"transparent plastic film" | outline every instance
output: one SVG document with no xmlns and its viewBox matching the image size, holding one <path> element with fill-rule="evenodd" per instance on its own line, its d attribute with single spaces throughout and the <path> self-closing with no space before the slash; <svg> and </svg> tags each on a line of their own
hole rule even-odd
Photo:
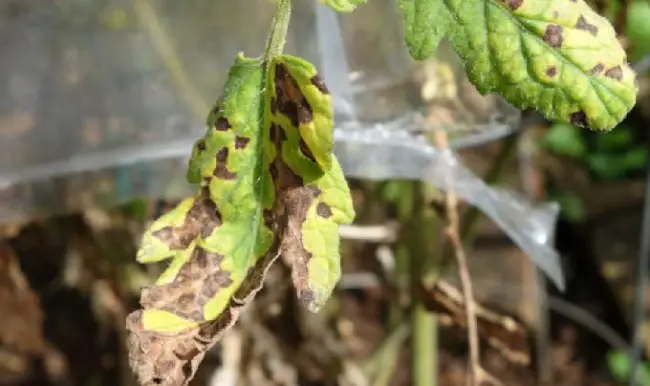
<svg viewBox="0 0 650 386">
<path fill-rule="evenodd" d="M 423 136 L 411 134 L 407 131 L 378 125 L 374 128 L 354 130 L 336 130 L 336 153 L 347 176 L 359 178 L 380 180 L 397 179 L 413 179 L 429 183 L 444 191 L 451 189 L 462 199 L 480 209 L 506 233 L 554 283 L 562 291 L 565 285 L 559 256 L 552 246 L 552 237 L 559 209 L 557 204 L 551 203 L 535 206 L 525 199 L 516 194 L 503 189 L 490 187 L 463 165 L 450 149 L 439 149 L 429 144 Z"/>
</svg>

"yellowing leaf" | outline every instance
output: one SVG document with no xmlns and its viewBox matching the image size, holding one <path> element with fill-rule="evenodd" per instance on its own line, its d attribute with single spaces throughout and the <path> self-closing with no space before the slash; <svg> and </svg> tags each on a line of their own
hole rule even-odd
<svg viewBox="0 0 650 386">
<path fill-rule="evenodd" d="M 223 94 L 209 114 L 208 127 L 203 137 L 196 141 L 188 166 L 187 179 L 199 185 L 197 193 L 154 222 L 143 236 L 137 260 L 146 263 L 169 260 L 167 268 L 154 284 L 142 290 L 140 302 L 143 309 L 132 313 L 128 318 L 130 361 L 142 383 L 168 386 L 187 385 L 206 351 L 237 318 L 239 308 L 252 298 L 262 285 L 264 274 L 278 253 L 291 262 L 298 296 L 310 310 L 317 311 L 329 297 L 340 276 L 340 263 L 338 225 L 352 221 L 354 216 L 349 190 L 341 169 L 333 154 L 333 110 L 329 93 L 313 65 L 299 58 L 283 55 L 268 62 L 239 56 L 231 69 Z"/>
</svg>

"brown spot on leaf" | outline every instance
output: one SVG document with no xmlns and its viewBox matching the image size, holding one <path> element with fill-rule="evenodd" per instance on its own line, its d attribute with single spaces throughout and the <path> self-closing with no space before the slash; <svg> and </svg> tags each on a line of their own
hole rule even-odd
<svg viewBox="0 0 650 386">
<path fill-rule="evenodd" d="M 607 70 L 604 74 L 606 76 L 616 80 L 621 81 L 623 78 L 623 72 L 621 67 L 620 66 L 616 66 Z"/>
<path fill-rule="evenodd" d="M 277 98 L 273 96 L 270 102 L 270 110 L 271 114 L 275 116 L 277 113 Z"/>
<path fill-rule="evenodd" d="M 300 138 L 299 143 L 299 147 L 301 151 L 302 154 L 311 161 L 315 163 L 316 163 L 316 160 L 311 150 L 306 143 L 303 138 Z"/>
<path fill-rule="evenodd" d="M 274 164 L 276 163 L 272 163 L 269 167 L 269 171 L 271 175 L 271 177 L 273 181 L 277 181 L 279 177 L 279 173 L 276 165 Z"/>
<path fill-rule="evenodd" d="M 573 113 L 570 115 L 570 123 L 575 126 L 583 128 L 587 128 L 588 126 L 587 118 L 586 114 L 582 111 L 578 111 Z"/>
<path fill-rule="evenodd" d="M 550 77 L 553 77 L 557 75 L 557 67 L 553 65 L 551 66 L 549 66 L 546 70 L 546 75 Z"/>
<path fill-rule="evenodd" d="M 563 41 L 563 27 L 559 25 L 550 24 L 546 28 L 543 39 L 548 45 L 554 48 L 561 48 Z"/>
<path fill-rule="evenodd" d="M 215 126 L 215 130 L 220 131 L 227 131 L 232 127 L 227 119 L 223 117 L 219 117 L 216 122 Z"/>
<path fill-rule="evenodd" d="M 271 123 L 270 128 L 270 141 L 276 144 L 280 144 L 278 143 L 287 139 L 286 134 L 283 128 L 279 125 L 275 123 Z"/>
<path fill-rule="evenodd" d="M 269 209 L 264 209 L 263 212 L 263 220 L 264 226 L 270 229 L 274 228 L 273 227 L 274 221 L 274 214 L 273 210 Z"/>
<path fill-rule="evenodd" d="M 311 106 L 300 89 L 296 81 L 283 63 L 277 63 L 275 69 L 275 83 L 277 99 L 277 110 L 289 119 L 293 126 L 297 127 L 302 124 L 309 124 L 313 119 L 313 112 Z"/>
<path fill-rule="evenodd" d="M 307 185 L 306 188 L 310 190 L 312 193 L 314 198 L 315 198 L 321 195 L 323 191 L 316 186 L 314 185 Z"/>
<path fill-rule="evenodd" d="M 332 211 L 330 207 L 326 204 L 322 202 L 321 202 L 317 205 L 316 212 L 319 216 L 324 218 L 326 219 L 332 216 Z"/>
<path fill-rule="evenodd" d="M 172 250 L 178 250 L 185 249 L 197 237 L 211 234 L 217 227 L 221 225 L 221 219 L 215 203 L 203 194 L 201 197 L 196 200 L 186 215 L 183 224 L 176 227 L 168 226 L 152 232 L 152 236 L 160 240 Z"/>
<path fill-rule="evenodd" d="M 179 296 L 177 300 L 178 305 L 181 307 L 188 308 L 186 307 L 191 307 L 191 305 L 195 300 L 196 296 L 195 294 L 190 292 L 191 293 L 185 293 Z"/>
<path fill-rule="evenodd" d="M 522 5 L 523 1 L 524 0 L 505 0 L 506 5 L 508 6 L 510 10 L 515 10 L 519 8 Z"/>
<path fill-rule="evenodd" d="M 314 200 L 312 192 L 308 189 L 304 187 L 300 187 L 284 191 L 281 197 L 282 202 L 285 208 L 286 223 L 280 247 L 281 254 L 289 261 L 292 267 L 292 281 L 298 293 L 298 297 L 307 308 L 312 308 L 315 299 L 315 295 L 309 284 L 309 279 L 308 264 L 313 255 L 304 247 L 302 237 L 302 226 L 306 219 L 308 210 Z"/>
<path fill-rule="evenodd" d="M 205 144 L 205 140 L 203 139 L 201 139 L 197 141 L 196 146 L 198 151 L 201 152 L 205 151 L 206 146 Z"/>
<path fill-rule="evenodd" d="M 604 65 L 601 63 L 599 63 L 593 67 L 590 71 L 590 74 L 593 75 L 597 75 L 603 72 L 604 68 Z"/>
<path fill-rule="evenodd" d="M 229 150 L 227 147 L 223 147 L 219 149 L 216 155 L 216 166 L 213 175 L 220 179 L 227 180 L 231 180 L 236 178 L 236 173 L 230 171 L 227 167 L 227 162 L 229 154 Z"/>
<path fill-rule="evenodd" d="M 203 313 L 204 307 L 218 292 L 232 283 L 232 279 L 229 272 L 222 269 L 220 265 L 224 257 L 217 253 L 211 252 L 197 246 L 194 249 L 191 257 L 180 269 L 172 282 L 148 287 L 147 291 L 142 291 L 141 303 L 144 308 L 165 310 L 187 319 L 199 322 L 206 320 Z M 212 291 L 205 291 L 206 287 Z"/>
<path fill-rule="evenodd" d="M 275 144 L 276 143 L 277 143 L 279 132 L 278 134 L 279 126 L 275 123 L 271 123 L 269 129 L 269 133 L 271 142 Z"/>
<path fill-rule="evenodd" d="M 224 288 L 232 284 L 233 282 L 229 272 L 223 270 L 219 270 L 209 277 L 208 278 L 209 281 L 213 283 L 216 287 L 220 288 Z"/>
<path fill-rule="evenodd" d="M 240 136 L 236 136 L 235 141 L 235 149 L 244 149 L 249 143 L 251 139 L 252 138 Z"/>
<path fill-rule="evenodd" d="M 575 28 L 581 30 L 585 30 L 589 32 L 594 36 L 597 36 L 598 31 L 598 27 L 595 25 L 588 23 L 586 19 L 585 19 L 583 15 L 580 15 L 576 23 Z"/>
<path fill-rule="evenodd" d="M 321 93 L 326 94 L 330 94 L 330 92 L 327 86 L 322 78 L 321 78 L 318 74 L 313 76 L 310 80 L 311 84 L 315 86 Z"/>
</svg>

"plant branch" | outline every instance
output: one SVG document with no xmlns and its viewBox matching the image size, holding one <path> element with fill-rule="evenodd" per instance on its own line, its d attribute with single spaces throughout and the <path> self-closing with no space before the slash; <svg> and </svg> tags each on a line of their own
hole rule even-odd
<svg viewBox="0 0 650 386">
<path fill-rule="evenodd" d="M 488 171 L 485 175 L 483 179 L 487 184 L 492 184 L 502 179 L 506 168 L 507 161 L 515 154 L 517 139 L 517 135 L 511 135 L 505 138 L 502 148 L 493 161 Z M 442 257 L 439 263 L 434 266 L 430 265 L 426 267 L 427 271 L 425 275 L 424 282 L 426 288 L 430 289 L 434 288 L 437 282 L 446 274 L 454 260 L 454 250 L 453 245 L 447 244 L 443 248 Z M 466 211 L 459 222 L 459 236 L 463 245 L 471 244 L 476 235 L 476 229 L 482 214 L 477 207 L 471 206 Z"/>
<path fill-rule="evenodd" d="M 469 384 L 473 386 L 480 385 L 482 381 L 487 381 L 493 384 L 501 384 L 483 370 L 480 364 L 480 352 L 475 304 L 470 274 L 466 256 L 460 235 L 460 230 L 458 210 L 458 198 L 454 191 L 452 186 L 453 182 L 450 175 L 447 182 L 447 190 L 445 195 L 446 217 L 447 223 L 444 229 L 444 233 L 449 240 L 453 248 L 459 272 L 463 293 L 465 300 L 465 309 L 467 320 L 468 335 L 470 356 L 469 361 L 470 368 L 469 377 Z M 439 148 L 443 151 L 450 151 L 446 133 L 442 130 L 436 130 L 435 135 L 435 140 Z"/>
</svg>

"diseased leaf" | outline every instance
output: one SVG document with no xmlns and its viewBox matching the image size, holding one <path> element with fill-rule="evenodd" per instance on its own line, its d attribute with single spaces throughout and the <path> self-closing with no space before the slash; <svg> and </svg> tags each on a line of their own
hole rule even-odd
<svg viewBox="0 0 650 386">
<path fill-rule="evenodd" d="M 333 137 L 333 110 L 329 92 L 313 65 L 297 57 L 284 55 L 271 62 L 269 79 L 274 80 L 269 90 L 271 94 L 271 127 L 272 139 L 278 151 L 275 166 L 278 176 L 277 182 L 278 196 L 284 209 L 284 219 L 280 247 L 281 255 L 292 264 L 292 278 L 300 299 L 306 308 L 314 312 L 318 311 L 327 300 L 340 277 L 340 260 L 338 226 L 352 222 L 354 214 L 349 190 L 340 167 L 332 153 Z"/>
<path fill-rule="evenodd" d="M 140 302 L 143 309 L 129 316 L 128 325 L 130 332 L 130 361 L 142 384 L 171 385 L 185 385 L 192 377 L 205 351 L 213 342 L 213 336 L 234 322 L 236 308 L 244 304 L 234 296 L 260 260 L 270 253 L 274 238 L 269 219 L 272 213 L 275 193 L 269 170 L 271 159 L 267 156 L 268 134 L 262 119 L 264 109 L 262 88 L 266 66 L 259 60 L 237 57 L 225 86 L 223 102 L 213 110 L 205 136 L 196 143 L 188 170 L 202 184 L 197 194 L 183 201 L 173 210 L 156 221 L 143 237 L 137 260 L 143 263 L 171 259 L 169 266 L 154 284 L 142 290 Z"/>
<path fill-rule="evenodd" d="M 609 130 L 621 121 L 635 104 L 637 90 L 636 77 L 626 60 L 625 52 L 617 40 L 613 29 L 607 20 L 596 13 L 582 0 L 419 0 L 404 1 L 406 31 L 410 49 L 417 59 L 433 52 L 416 45 L 423 39 L 418 36 L 426 26 L 419 24 L 424 21 L 448 27 L 447 36 L 455 50 L 463 60 L 469 78 L 482 94 L 498 90 L 510 103 L 520 108 L 537 108 L 549 119 L 595 130 Z M 440 31 L 430 32 L 434 39 L 438 39 Z M 434 13 L 428 14 L 433 7 Z"/>
<path fill-rule="evenodd" d="M 313 65 L 296 57 L 282 55 L 268 62 L 239 56 L 231 69 L 223 94 L 209 115 L 207 133 L 195 143 L 188 166 L 187 179 L 199 185 L 197 193 L 154 222 L 143 236 L 137 258 L 142 264 L 169 260 L 167 268 L 154 284 L 142 290 L 140 302 L 143 308 L 128 316 L 130 362 L 142 384 L 164 386 L 188 385 L 204 354 L 235 321 L 240 309 L 261 287 L 266 270 L 279 253 L 290 262 L 298 295 L 309 310 L 316 311 L 327 301 L 340 275 L 340 263 L 338 225 L 352 222 L 354 215 L 349 190 L 341 169 L 333 154 L 333 111 L 330 94 Z"/>
<path fill-rule="evenodd" d="M 365 4 L 368 0 L 318 0 L 338 12 L 350 12 L 354 10 L 358 5 Z"/>
</svg>

